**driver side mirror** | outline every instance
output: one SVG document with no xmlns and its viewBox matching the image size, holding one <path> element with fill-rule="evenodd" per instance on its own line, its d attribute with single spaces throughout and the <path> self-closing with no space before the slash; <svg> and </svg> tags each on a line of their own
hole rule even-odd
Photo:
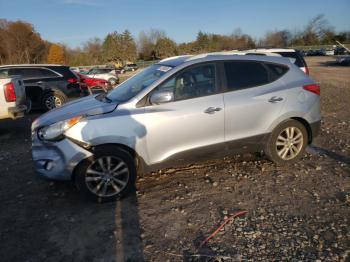
<svg viewBox="0 0 350 262">
<path fill-rule="evenodd" d="M 171 91 L 157 91 L 151 95 L 150 100 L 151 104 L 156 104 L 156 105 L 173 101 L 174 99 L 174 93 Z"/>
</svg>

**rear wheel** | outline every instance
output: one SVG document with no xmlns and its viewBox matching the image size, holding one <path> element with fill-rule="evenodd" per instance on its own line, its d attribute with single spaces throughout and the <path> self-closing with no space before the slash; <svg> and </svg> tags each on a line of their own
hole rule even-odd
<svg viewBox="0 0 350 262">
<path fill-rule="evenodd" d="M 308 141 L 307 131 L 303 124 L 295 120 L 289 120 L 276 127 L 270 136 L 269 140 L 266 146 L 265 152 L 269 159 L 279 165 L 283 165 L 296 162 L 303 154 L 307 145 Z"/>
<path fill-rule="evenodd" d="M 66 102 L 67 98 L 65 95 L 57 91 L 51 91 L 49 92 L 44 94 L 42 100 L 42 105 L 44 109 L 48 111 L 61 106 Z"/>
<path fill-rule="evenodd" d="M 136 176 L 136 169 L 134 160 L 129 153 L 122 149 L 111 146 L 102 146 L 94 151 L 94 156 L 82 162 L 77 168 L 75 180 L 77 187 L 87 196 L 98 201 L 110 201 L 124 196 L 134 188 Z"/>
</svg>

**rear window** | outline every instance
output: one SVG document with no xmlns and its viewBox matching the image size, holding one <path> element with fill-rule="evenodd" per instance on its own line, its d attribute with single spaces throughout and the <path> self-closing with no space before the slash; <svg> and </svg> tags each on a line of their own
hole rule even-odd
<svg viewBox="0 0 350 262">
<path fill-rule="evenodd" d="M 70 69 L 68 66 L 51 66 L 47 68 L 53 71 L 58 74 L 61 74 L 58 76 L 63 76 L 64 78 L 68 78 L 75 77 L 75 75 Z"/>
<path fill-rule="evenodd" d="M 254 61 L 232 61 L 230 62 L 225 62 L 224 65 L 227 83 L 227 87 L 230 91 L 234 90 L 238 90 L 246 88 L 264 85 L 272 82 L 276 80 L 288 71 L 288 67 L 281 65 L 274 64 L 270 63 L 265 63 Z"/>
<path fill-rule="evenodd" d="M 273 52 L 279 54 L 284 57 L 292 58 L 296 59 L 294 63 L 296 66 L 301 67 L 305 67 L 306 65 L 306 63 L 301 55 L 297 52 Z"/>
</svg>

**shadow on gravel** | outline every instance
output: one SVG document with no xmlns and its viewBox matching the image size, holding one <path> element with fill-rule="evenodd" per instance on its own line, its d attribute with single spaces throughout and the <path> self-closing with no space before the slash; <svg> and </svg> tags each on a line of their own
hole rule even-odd
<svg viewBox="0 0 350 262">
<path fill-rule="evenodd" d="M 115 202 L 100 204 L 85 200 L 81 196 L 77 189 L 69 182 L 53 182 L 38 178 L 32 167 L 30 144 L 31 137 L 30 124 L 40 114 L 36 113 L 17 120 L 5 120 L 0 122 L 0 152 L 6 153 L 4 159 L 0 159 L 0 196 L 2 208 L 0 212 L 0 261 L 144 261 L 139 214 L 139 207 L 136 192 L 131 192 L 127 197 Z"/>
<path fill-rule="evenodd" d="M 144 261 L 142 240 L 141 237 L 141 231 L 138 208 L 138 203 L 135 191 L 116 203 L 116 209 L 115 215 L 116 227 L 116 261 Z"/>
<path fill-rule="evenodd" d="M 334 61 L 330 61 L 320 62 L 321 67 L 322 66 L 331 67 L 339 67 L 350 66 L 350 63 L 343 63 L 341 64 L 336 61 L 335 61 L 335 57 L 334 60 Z"/>
<path fill-rule="evenodd" d="M 307 148 L 307 152 L 312 154 L 316 154 L 325 155 L 333 159 L 334 160 L 341 162 L 345 164 L 350 165 L 350 158 L 346 156 L 338 154 L 327 149 L 321 148 L 313 145 L 309 145 Z"/>
</svg>

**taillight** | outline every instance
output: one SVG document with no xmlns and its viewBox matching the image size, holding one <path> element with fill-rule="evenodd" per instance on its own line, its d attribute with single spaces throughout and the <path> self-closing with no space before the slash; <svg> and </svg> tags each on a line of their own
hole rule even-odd
<svg viewBox="0 0 350 262">
<path fill-rule="evenodd" d="M 15 102 L 16 100 L 16 96 L 14 84 L 12 82 L 4 85 L 4 90 L 5 98 L 7 102 Z"/>
<path fill-rule="evenodd" d="M 70 78 L 66 80 L 69 81 L 67 82 L 74 84 L 78 82 L 78 79 L 76 78 Z"/>
<path fill-rule="evenodd" d="M 308 85 L 304 85 L 303 88 L 304 89 L 318 95 L 320 95 L 320 86 L 316 84 L 312 84 Z"/>
</svg>

